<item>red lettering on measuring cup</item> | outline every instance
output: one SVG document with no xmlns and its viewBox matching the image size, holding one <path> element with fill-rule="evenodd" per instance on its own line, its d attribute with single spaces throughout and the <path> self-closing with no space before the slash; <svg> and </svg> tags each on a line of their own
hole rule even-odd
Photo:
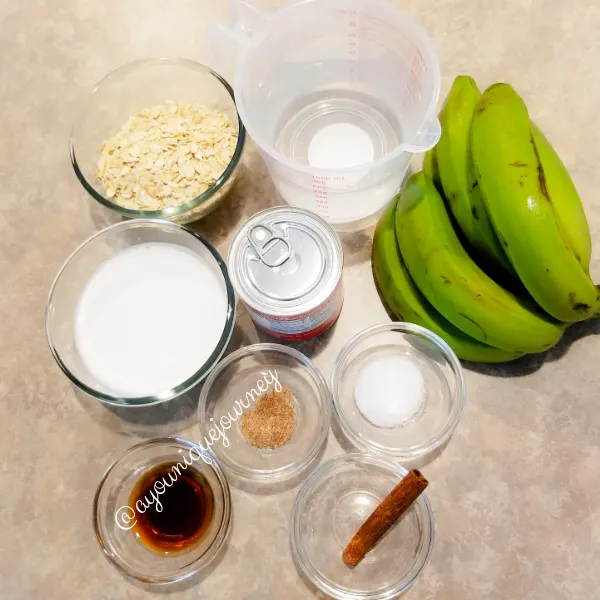
<svg viewBox="0 0 600 600">
<path fill-rule="evenodd" d="M 424 66 L 421 57 L 417 54 L 415 54 L 412 59 L 411 64 L 411 74 L 417 79 L 420 75 Z"/>
<path fill-rule="evenodd" d="M 325 176 L 313 175 L 312 180 L 312 190 L 317 213 L 326 218 L 329 216 L 328 189 L 328 183 L 331 178 L 330 176 Z"/>
<path fill-rule="evenodd" d="M 342 8 L 337 11 L 339 15 L 348 17 L 347 26 L 348 26 L 347 39 L 347 56 L 349 60 L 348 68 L 350 81 L 355 82 L 358 76 L 358 70 L 357 57 L 358 53 L 357 38 L 359 37 L 356 32 L 359 27 L 359 24 L 356 19 L 357 11 L 356 9 L 348 8 Z"/>
</svg>

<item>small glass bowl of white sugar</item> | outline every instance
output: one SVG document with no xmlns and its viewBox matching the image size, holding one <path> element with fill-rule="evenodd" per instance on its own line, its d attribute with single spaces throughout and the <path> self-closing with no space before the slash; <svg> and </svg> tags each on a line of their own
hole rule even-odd
<svg viewBox="0 0 600 600">
<path fill-rule="evenodd" d="M 436 334 L 418 325 L 397 322 L 376 325 L 359 333 L 346 344 L 338 356 L 331 377 L 331 385 L 334 407 L 341 430 L 356 448 L 403 462 L 426 460 L 443 448 L 454 432 L 462 415 L 466 399 L 465 382 L 460 362 L 449 346 Z"/>
</svg>

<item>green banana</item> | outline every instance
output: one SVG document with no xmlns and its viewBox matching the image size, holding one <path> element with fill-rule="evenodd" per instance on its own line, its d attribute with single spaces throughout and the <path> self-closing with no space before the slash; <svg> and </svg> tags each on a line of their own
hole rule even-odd
<svg viewBox="0 0 600 600">
<path fill-rule="evenodd" d="M 533 312 L 518 298 L 498 285 L 481 270 L 464 250 L 454 230 L 442 199 L 434 186 L 422 172 L 411 177 L 401 195 L 396 212 L 396 232 L 400 250 L 411 276 L 423 294 L 439 312 L 464 332 L 482 342 L 508 351 L 540 352 L 550 348 L 561 338 L 565 325 L 553 322 Z"/>
<path fill-rule="evenodd" d="M 531 125 L 525 104 L 509 84 L 496 84 L 484 92 L 477 105 L 472 124 L 472 153 L 479 183 L 487 210 L 505 251 L 521 280 L 531 295 L 546 312 L 560 321 L 571 322 L 583 320 L 594 315 L 600 303 L 599 292 L 575 256 L 573 251 L 561 234 L 546 174 L 540 160 L 540 154 L 531 131 Z"/>
<path fill-rule="evenodd" d="M 548 140 L 537 126 L 532 122 L 531 131 L 538 153 L 540 162 L 545 176 L 546 186 L 552 202 L 558 226 L 563 238 L 571 248 L 584 270 L 589 274 L 589 268 L 591 256 L 591 237 L 589 227 L 581 200 L 567 169 Z"/>
<path fill-rule="evenodd" d="M 470 132 L 472 117 L 481 93 L 473 79 L 467 76 L 458 76 L 455 80 L 439 115 L 443 133 L 437 146 L 437 158 L 443 191 L 449 207 L 458 225 L 471 246 L 482 254 L 483 263 L 499 269 L 512 277 L 517 277 L 494 231 L 485 207 L 478 184 L 472 162 Z"/>
<path fill-rule="evenodd" d="M 502 350 L 482 343 L 468 336 L 442 316 L 426 299 L 421 293 L 411 278 L 400 254 L 396 238 L 395 227 L 396 199 L 381 217 L 375 230 L 372 252 L 372 260 L 374 275 L 383 299 L 398 319 L 412 322 L 427 328 L 443 338 L 451 347 L 460 359 L 475 362 L 494 363 L 511 361 L 522 356 L 523 352 Z"/>
<path fill-rule="evenodd" d="M 423 170 L 428 177 L 434 184 L 437 190 L 441 193 L 443 192 L 442 183 L 440 178 L 439 165 L 437 155 L 437 146 L 435 146 L 426 152 L 423 163 Z"/>
</svg>

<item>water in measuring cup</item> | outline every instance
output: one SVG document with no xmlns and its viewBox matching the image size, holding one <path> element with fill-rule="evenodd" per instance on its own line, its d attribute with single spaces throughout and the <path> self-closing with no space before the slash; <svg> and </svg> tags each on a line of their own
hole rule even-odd
<svg viewBox="0 0 600 600">
<path fill-rule="evenodd" d="M 351 172 L 339 177 L 339 170 L 368 164 L 394 150 L 402 142 L 402 128 L 396 114 L 385 104 L 376 98 L 347 88 L 323 91 L 300 97 L 284 111 L 276 129 L 276 147 L 279 152 L 299 163 L 326 170 L 314 176 L 311 183 L 303 179 L 281 177 L 276 182 L 280 195 L 289 203 L 315 212 L 340 230 L 353 229 L 356 224 L 375 214 L 389 202 L 399 190 L 403 177 L 403 169 L 386 174 L 376 171 Z M 334 177 L 323 177 L 329 169 Z"/>
<path fill-rule="evenodd" d="M 278 151 L 300 163 L 327 169 L 339 169 L 348 168 L 371 162 L 388 153 L 398 146 L 402 137 L 401 126 L 395 114 L 383 103 L 374 97 L 349 89 L 321 91 L 300 97 L 285 111 L 280 120 L 276 136 L 276 146 Z"/>
</svg>

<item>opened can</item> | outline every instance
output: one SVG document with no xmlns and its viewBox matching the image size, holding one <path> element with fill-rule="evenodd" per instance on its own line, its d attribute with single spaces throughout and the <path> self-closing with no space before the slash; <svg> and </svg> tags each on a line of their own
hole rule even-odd
<svg viewBox="0 0 600 600">
<path fill-rule="evenodd" d="M 343 252 L 340 240 L 335 232 L 323 219 L 308 211 L 287 206 L 278 206 L 261 211 L 252 217 L 236 232 L 229 251 L 228 264 L 229 274 L 234 288 L 242 300 L 256 325 L 269 334 L 282 340 L 307 340 L 325 331 L 338 319 L 343 303 L 342 276 Z"/>
</svg>

